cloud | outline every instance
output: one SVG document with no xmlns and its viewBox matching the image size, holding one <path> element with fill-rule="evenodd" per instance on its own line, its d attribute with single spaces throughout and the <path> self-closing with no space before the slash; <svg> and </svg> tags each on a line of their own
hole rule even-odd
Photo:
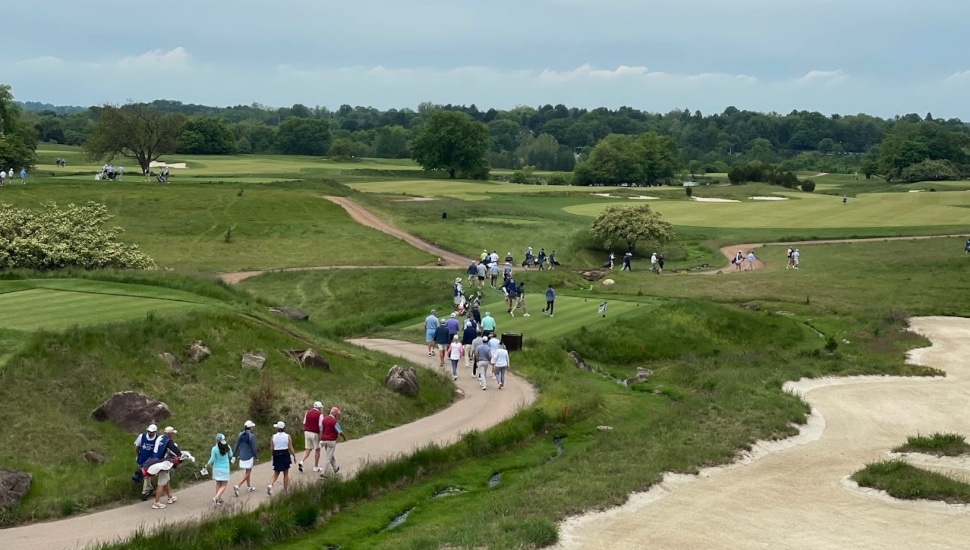
<svg viewBox="0 0 970 550">
<path fill-rule="evenodd" d="M 191 59 L 187 51 L 180 46 L 168 51 L 157 49 L 149 51 L 139 55 L 131 56 L 125 56 L 113 63 L 113 65 L 123 70 L 151 71 L 164 70 L 180 70 L 189 68 L 191 65 Z"/>
<path fill-rule="evenodd" d="M 970 81 L 970 69 L 965 71 L 959 71 L 952 74 L 945 80 L 948 82 L 956 82 L 958 83 L 963 82 Z"/>
<path fill-rule="evenodd" d="M 797 84 L 828 85 L 833 85 L 846 80 L 850 77 L 841 69 L 836 70 L 812 70 L 794 81 Z"/>
</svg>

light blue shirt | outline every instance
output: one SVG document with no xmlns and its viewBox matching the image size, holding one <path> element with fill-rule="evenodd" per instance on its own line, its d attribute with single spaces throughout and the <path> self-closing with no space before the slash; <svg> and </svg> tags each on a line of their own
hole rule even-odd
<svg viewBox="0 0 970 550">
<path fill-rule="evenodd" d="M 426 330 L 430 330 L 435 329 L 439 326 L 439 321 L 435 315 L 429 315 L 425 320 L 425 326 Z"/>
</svg>

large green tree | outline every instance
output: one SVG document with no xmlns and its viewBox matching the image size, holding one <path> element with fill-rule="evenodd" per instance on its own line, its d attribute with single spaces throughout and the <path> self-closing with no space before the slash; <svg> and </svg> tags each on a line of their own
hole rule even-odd
<svg viewBox="0 0 970 550">
<path fill-rule="evenodd" d="M 22 168 L 28 168 L 36 164 L 36 149 L 37 143 L 36 134 L 32 127 L 21 119 L 21 111 L 18 105 L 14 103 L 10 85 L 0 85 L 0 168 L 12 168 L 18 171 Z"/>
<path fill-rule="evenodd" d="M 431 115 L 415 137 L 411 145 L 411 157 L 426 170 L 447 170 L 450 179 L 459 176 L 475 179 L 484 179 L 488 177 L 489 169 L 486 157 L 490 141 L 489 131 L 485 124 L 473 120 L 467 115 L 461 112 L 437 111 Z"/>
<path fill-rule="evenodd" d="M 612 205 L 603 210 L 593 222 L 589 232 L 591 237 L 609 250 L 619 244 L 626 245 L 628 251 L 633 252 L 638 243 L 645 243 L 660 247 L 671 241 L 675 235 L 671 225 L 662 218 L 661 214 L 651 209 L 649 205 L 643 204 L 636 205 Z"/>
<path fill-rule="evenodd" d="M 224 120 L 218 118 L 205 116 L 192 118 L 188 120 L 179 140 L 177 152 L 188 154 L 217 155 L 231 154 L 236 152 L 236 143 L 234 135 Z"/>
<path fill-rule="evenodd" d="M 277 143 L 280 153 L 290 155 L 324 156 L 329 150 L 333 139 L 329 123 L 323 120 L 292 117 L 283 121 L 280 125 L 276 135 Z"/>
<path fill-rule="evenodd" d="M 580 185 L 604 184 L 611 185 L 626 183 L 651 184 L 671 180 L 679 168 L 679 151 L 673 139 L 651 132 L 647 132 L 638 137 L 621 134 L 612 134 L 607 136 L 596 145 L 590 153 L 588 161 L 577 165 L 575 171 L 575 182 Z"/>
<path fill-rule="evenodd" d="M 148 169 L 151 163 L 163 155 L 176 152 L 179 140 L 186 123 L 185 116 L 177 113 L 163 113 L 150 105 L 130 103 L 119 107 L 107 105 L 102 108 L 93 133 L 84 144 L 84 148 L 90 157 L 96 160 L 109 160 L 118 155 L 135 159 L 143 171 Z"/>
</svg>

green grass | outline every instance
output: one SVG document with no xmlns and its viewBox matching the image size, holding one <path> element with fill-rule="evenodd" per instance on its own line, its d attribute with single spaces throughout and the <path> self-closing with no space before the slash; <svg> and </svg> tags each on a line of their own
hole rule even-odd
<svg viewBox="0 0 970 550">
<path fill-rule="evenodd" d="M 918 499 L 942 501 L 951 504 L 970 504 L 970 483 L 913 466 L 901 460 L 892 460 L 868 464 L 865 468 L 853 474 L 851 478 L 861 486 L 881 490 L 896 498 L 910 500 Z"/>
<path fill-rule="evenodd" d="M 970 453 L 970 447 L 965 440 L 965 437 L 959 434 L 951 433 L 943 433 L 937 432 L 928 436 L 918 435 L 908 437 L 906 444 L 897 447 L 893 449 L 894 452 L 903 453 L 920 453 L 929 454 L 937 456 L 959 456 L 965 454 Z"/>
</svg>

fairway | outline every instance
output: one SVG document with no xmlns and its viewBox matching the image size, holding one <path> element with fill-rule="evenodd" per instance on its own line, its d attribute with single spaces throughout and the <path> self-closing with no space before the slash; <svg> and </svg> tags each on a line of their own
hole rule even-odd
<svg viewBox="0 0 970 550">
<path fill-rule="evenodd" d="M 658 306 L 655 302 L 637 302 L 597 297 L 586 298 L 567 296 L 558 296 L 555 303 L 554 317 L 550 318 L 541 313 L 545 303 L 544 296 L 537 292 L 527 298 L 527 304 L 530 317 L 524 317 L 521 309 L 516 311 L 516 317 L 512 318 L 507 314 L 507 308 L 503 301 L 493 301 L 482 305 L 480 309 L 483 316 L 490 311 L 497 324 L 495 329 L 499 334 L 507 332 L 522 334 L 524 339 L 538 339 L 546 341 L 562 336 L 584 327 L 591 329 L 600 324 L 611 323 L 617 318 L 637 310 L 652 309 Z M 423 320 L 416 322 L 409 322 L 400 328 L 414 333 L 416 339 L 423 336 Z M 608 303 L 605 318 L 597 312 L 599 307 L 604 302 Z M 439 316 L 447 316 L 451 312 L 439 311 Z"/>
<path fill-rule="evenodd" d="M 591 187 L 530 185 L 495 182 L 477 182 L 462 180 L 430 179 L 428 180 L 408 180 L 348 182 L 347 186 L 360 192 L 388 194 L 396 194 L 427 197 L 447 197 L 465 200 L 487 200 L 490 193 L 518 194 L 584 192 L 591 193 Z M 607 192 L 619 189 L 615 187 L 596 187 L 596 192 Z"/>
<path fill-rule="evenodd" d="M 867 193 L 851 199 L 843 207 L 840 197 L 793 192 L 779 193 L 799 200 L 761 202 L 749 200 L 737 203 L 707 203 L 691 201 L 651 201 L 651 207 L 662 214 L 666 220 L 676 225 L 742 228 L 828 228 L 887 227 L 966 224 L 970 218 L 970 193 L 962 191 L 947 192 L 893 193 Z M 564 207 L 566 212 L 591 218 L 597 216 L 605 207 L 615 203 L 603 202 Z"/>
<path fill-rule="evenodd" d="M 160 289 L 167 297 L 161 298 L 146 296 L 143 288 L 133 285 L 102 283 L 64 279 L 53 281 L 17 281 L 0 283 L 0 329 L 31 331 L 40 329 L 53 330 L 63 329 L 75 325 L 93 325 L 142 317 L 150 311 L 162 312 L 183 311 L 205 307 L 202 298 L 186 293 Z"/>
</svg>

